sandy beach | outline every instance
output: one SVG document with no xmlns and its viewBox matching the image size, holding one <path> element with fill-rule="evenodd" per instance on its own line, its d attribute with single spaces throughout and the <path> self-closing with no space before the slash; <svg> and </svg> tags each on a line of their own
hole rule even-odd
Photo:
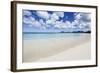
<svg viewBox="0 0 100 73">
<path fill-rule="evenodd" d="M 22 58 L 23 62 L 38 62 L 53 61 L 60 61 L 75 60 L 79 60 L 90 59 L 91 57 L 91 41 L 90 34 L 83 34 L 81 35 L 76 37 L 72 36 L 74 37 L 60 38 L 62 37 L 55 38 L 37 39 L 27 40 L 23 40 L 23 55 L 22 53 L 23 58 L 23 60 Z"/>
</svg>

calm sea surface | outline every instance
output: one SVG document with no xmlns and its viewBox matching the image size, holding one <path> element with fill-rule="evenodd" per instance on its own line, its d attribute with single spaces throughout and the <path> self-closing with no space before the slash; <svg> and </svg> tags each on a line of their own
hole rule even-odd
<svg viewBox="0 0 100 73">
<path fill-rule="evenodd" d="M 78 37 L 80 37 L 85 35 L 89 35 L 91 33 L 59 33 L 53 34 L 55 33 L 51 34 L 52 33 L 48 34 L 49 33 L 43 34 L 32 34 L 28 33 L 30 34 L 26 33 L 23 33 L 23 39 L 26 40 L 37 39 L 41 39 L 54 38 L 68 38 L 75 37 L 73 38 Z"/>
</svg>

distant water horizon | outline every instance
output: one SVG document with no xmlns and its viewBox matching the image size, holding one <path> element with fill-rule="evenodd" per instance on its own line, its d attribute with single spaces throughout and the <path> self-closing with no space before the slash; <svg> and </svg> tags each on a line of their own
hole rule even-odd
<svg viewBox="0 0 100 73">
<path fill-rule="evenodd" d="M 23 32 L 23 34 L 50 34 L 63 33 L 91 33 L 91 31 L 87 31 L 85 32 L 81 31 L 75 32 L 65 32 L 61 31 L 63 32 Z"/>
<path fill-rule="evenodd" d="M 86 35 L 87 35 L 91 33 L 43 33 L 39 34 L 35 33 L 23 33 L 23 36 L 24 40 L 28 40 L 37 39 L 42 39 L 55 38 L 73 38 Z"/>
</svg>

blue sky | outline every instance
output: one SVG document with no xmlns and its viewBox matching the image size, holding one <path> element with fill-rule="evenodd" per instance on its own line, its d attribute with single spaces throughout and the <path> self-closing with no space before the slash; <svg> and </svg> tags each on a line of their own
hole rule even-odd
<svg viewBox="0 0 100 73">
<path fill-rule="evenodd" d="M 91 27 L 90 28 L 91 24 L 91 15 L 90 13 L 76 12 L 70 12 L 54 11 L 47 11 L 31 10 L 23 10 L 22 13 L 23 11 L 22 15 L 23 13 L 22 17 L 23 15 L 23 21 L 22 19 L 23 23 L 23 32 L 59 32 L 63 31 L 67 32 L 82 31 L 90 31 Z"/>
</svg>

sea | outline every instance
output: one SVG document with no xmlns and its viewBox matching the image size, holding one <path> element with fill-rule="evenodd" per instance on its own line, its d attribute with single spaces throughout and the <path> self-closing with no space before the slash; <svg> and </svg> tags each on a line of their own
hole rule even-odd
<svg viewBox="0 0 100 73">
<path fill-rule="evenodd" d="M 89 34 L 91 33 L 23 33 L 23 39 L 26 40 L 39 39 L 43 39 L 56 38 L 72 38 L 70 37 L 74 38 L 82 36 Z"/>
</svg>

